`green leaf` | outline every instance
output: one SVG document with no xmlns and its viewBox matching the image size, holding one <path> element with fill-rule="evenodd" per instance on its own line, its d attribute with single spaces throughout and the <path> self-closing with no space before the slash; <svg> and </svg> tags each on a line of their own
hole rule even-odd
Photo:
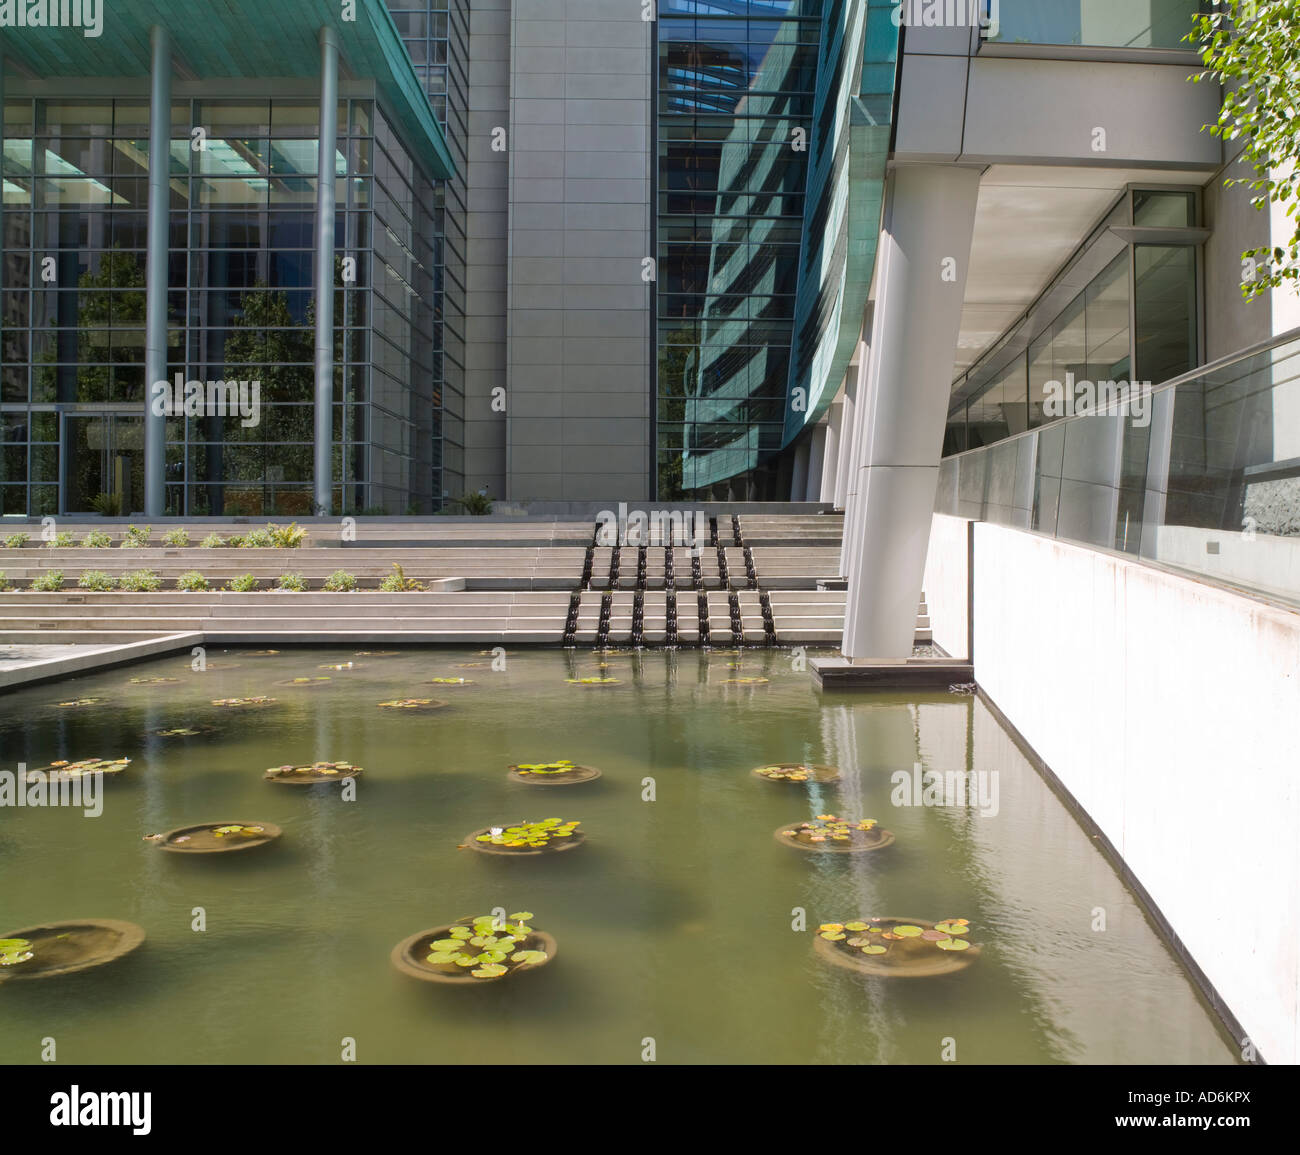
<svg viewBox="0 0 1300 1155">
<path fill-rule="evenodd" d="M 498 963 L 489 963 L 472 971 L 472 975 L 477 978 L 496 978 L 508 973 L 508 968 Z"/>
<path fill-rule="evenodd" d="M 436 951 L 457 951 L 461 949 L 462 945 L 462 939 L 452 938 L 436 940 L 430 944 L 431 948 Z"/>
<path fill-rule="evenodd" d="M 526 922 L 536 916 L 531 912 L 519 912 L 509 915 L 510 921 Z"/>
<path fill-rule="evenodd" d="M 538 965 L 549 960 L 549 956 L 546 952 L 538 950 L 526 950 L 517 952 L 510 957 L 512 962 L 521 964 L 534 965 Z"/>
<path fill-rule="evenodd" d="M 465 956 L 459 953 L 441 952 L 434 952 L 429 955 L 427 960 L 430 964 L 439 965 L 449 965 L 458 963 L 460 959 Z"/>
</svg>

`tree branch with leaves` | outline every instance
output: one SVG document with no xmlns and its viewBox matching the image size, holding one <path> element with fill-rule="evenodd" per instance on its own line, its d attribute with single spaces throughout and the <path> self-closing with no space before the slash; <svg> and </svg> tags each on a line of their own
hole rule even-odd
<svg viewBox="0 0 1300 1155">
<path fill-rule="evenodd" d="M 1262 211 L 1272 203 L 1281 206 L 1292 223 L 1291 236 L 1281 244 L 1267 244 L 1243 252 L 1242 295 L 1248 300 L 1287 284 L 1300 285 L 1300 133 L 1300 0 L 1212 0 L 1211 10 L 1195 17 L 1192 32 L 1184 39 L 1197 45 L 1206 70 L 1191 78 L 1195 82 L 1214 81 L 1226 89 L 1216 124 L 1204 126 L 1224 142 L 1242 141 L 1243 149 L 1238 161 L 1254 169 L 1254 177 L 1226 177 L 1225 188 L 1246 183 L 1252 193 L 1251 205 Z"/>
</svg>

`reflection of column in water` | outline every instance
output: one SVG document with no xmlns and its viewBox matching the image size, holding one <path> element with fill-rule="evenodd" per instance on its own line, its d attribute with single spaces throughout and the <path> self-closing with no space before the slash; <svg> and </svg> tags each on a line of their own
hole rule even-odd
<svg viewBox="0 0 1300 1155">
<path fill-rule="evenodd" d="M 880 766 L 863 767 L 859 751 L 886 752 L 891 759 L 906 750 L 910 770 L 915 741 L 910 710 L 906 707 L 873 707 L 865 700 L 856 706 L 833 706 L 822 711 L 823 763 L 840 768 L 840 783 L 810 790 L 810 817 L 820 813 L 835 813 L 844 818 L 875 818 L 887 828 L 888 776 Z M 829 855 L 808 855 L 825 891 L 840 897 L 844 907 L 833 914 L 836 919 L 889 916 L 899 912 L 883 909 L 885 897 L 879 884 L 878 865 L 871 854 L 846 856 L 848 861 Z M 891 1041 L 904 1026 L 901 1012 L 887 1000 L 878 998 L 879 982 L 865 979 L 849 985 L 829 980 L 824 990 L 846 992 L 831 1009 L 828 1022 L 869 1017 L 880 1046 L 875 1061 L 888 1063 L 896 1052 Z M 809 922 L 815 922 L 816 913 L 809 911 Z"/>
<path fill-rule="evenodd" d="M 577 679 L 581 676 L 579 672 L 578 659 L 579 650 L 575 649 L 567 649 L 563 651 L 566 671 L 566 677 L 570 679 Z M 594 657 L 594 651 L 591 652 Z"/>
<path fill-rule="evenodd" d="M 144 787 L 144 802 L 141 808 L 142 829 L 136 834 L 140 839 L 146 834 L 161 833 L 186 821 L 170 822 L 166 804 L 168 791 L 176 789 L 174 770 L 184 768 L 186 739 L 163 739 L 154 732 L 169 724 L 169 712 L 158 704 L 158 694 L 178 694 L 179 690 L 166 686 L 151 688 L 139 719 L 143 730 L 138 754 L 130 754 L 140 761 L 126 772 L 142 767 L 145 772 L 138 775 Z M 148 925 L 151 921 L 166 922 L 171 901 L 164 896 L 162 873 L 166 866 L 167 852 L 145 854 L 144 873 L 146 884 L 140 897 L 141 921 Z M 111 788 L 105 788 L 105 815 L 115 803 Z M 116 752 L 104 752 L 100 757 L 117 757 Z M 186 720 L 170 725 L 190 725 Z"/>
</svg>

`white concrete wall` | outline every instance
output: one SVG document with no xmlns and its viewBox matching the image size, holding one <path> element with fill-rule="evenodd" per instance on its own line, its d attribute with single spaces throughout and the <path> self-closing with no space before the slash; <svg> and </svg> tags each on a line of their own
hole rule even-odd
<svg viewBox="0 0 1300 1155">
<path fill-rule="evenodd" d="M 933 519 L 923 585 L 928 605 L 934 642 L 953 658 L 968 660 L 969 621 L 968 602 L 968 534 L 972 523 L 965 519 L 936 514 Z"/>
<path fill-rule="evenodd" d="M 1300 760 L 1296 740 L 1300 708 L 1300 617 L 1189 578 L 1021 531 L 982 523 L 975 525 L 974 602 L 976 680 L 1111 840 L 1239 1021 L 1261 1056 L 1271 1063 L 1300 1063 Z M 955 583 L 930 580 L 955 564 L 960 541 L 946 517 L 935 518 L 926 592 L 936 620 L 966 604 Z"/>
</svg>

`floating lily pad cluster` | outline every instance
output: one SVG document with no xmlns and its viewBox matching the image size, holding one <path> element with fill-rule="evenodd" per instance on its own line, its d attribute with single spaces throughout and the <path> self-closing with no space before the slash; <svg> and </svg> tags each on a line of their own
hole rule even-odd
<svg viewBox="0 0 1300 1155">
<path fill-rule="evenodd" d="M 754 772 L 760 776 L 773 781 L 783 781 L 804 782 L 812 780 L 814 776 L 812 767 L 800 765 L 791 765 L 785 766 L 778 765 L 759 768 Z"/>
<path fill-rule="evenodd" d="M 574 772 L 577 768 L 574 762 L 566 759 L 544 764 L 519 764 L 513 768 L 521 775 L 556 775 Z"/>
<path fill-rule="evenodd" d="M 283 681 L 276 684 L 292 687 L 298 687 L 319 686 L 332 681 L 328 676 L 319 676 L 317 677 L 297 677 Z"/>
<path fill-rule="evenodd" d="M 526 850 L 547 848 L 553 841 L 573 838 L 580 820 L 564 820 L 552 817 L 536 822 L 524 821 L 511 826 L 490 828 L 487 833 L 477 836 L 476 841 L 510 849 Z"/>
<path fill-rule="evenodd" d="M 520 912 L 510 915 L 504 925 L 491 915 L 478 916 L 451 927 L 447 937 L 430 942 L 427 963 L 439 967 L 464 969 L 475 979 L 498 979 L 522 967 L 539 965 L 548 961 L 549 955 L 544 951 L 527 948 L 528 938 L 535 933 L 526 922 L 534 917 L 531 912 Z"/>
<path fill-rule="evenodd" d="M 197 736 L 202 734 L 211 732 L 211 727 L 176 727 L 178 728 L 161 729 L 154 732 L 157 736 L 166 738 L 187 737 Z"/>
<path fill-rule="evenodd" d="M 84 697 L 56 703 L 58 708 L 80 708 L 89 707 L 106 703 L 108 699 L 97 697 Z"/>
<path fill-rule="evenodd" d="M 360 768 L 349 762 L 342 761 L 338 762 L 319 761 L 309 765 L 294 766 L 288 765 L 270 768 L 265 771 L 265 777 L 269 779 L 285 778 L 291 780 L 296 777 L 306 776 L 327 778 L 357 776 L 362 772 Z"/>
<path fill-rule="evenodd" d="M 609 686 L 620 685 L 621 681 L 616 678 L 599 676 L 601 677 L 593 677 L 573 678 L 567 679 L 568 684 L 572 685 L 587 686 Z"/>
<path fill-rule="evenodd" d="M 970 949 L 971 945 L 966 936 L 969 932 L 969 920 L 949 918 L 935 924 L 932 929 L 908 923 L 879 925 L 880 919 L 859 920 L 845 923 L 830 923 L 819 925 L 818 932 L 821 938 L 838 945 L 847 951 L 876 956 L 905 950 L 912 955 L 921 944 L 930 944 L 941 951 L 960 952 Z"/>
<path fill-rule="evenodd" d="M 217 827 L 212 830 L 213 836 L 217 838 L 254 838 L 265 834 L 265 828 L 261 826 L 249 826 L 235 824 Z"/>
<path fill-rule="evenodd" d="M 172 677 L 159 677 L 135 677 L 130 679 L 130 684 L 135 685 L 158 685 L 178 682 L 179 679 Z"/>
<path fill-rule="evenodd" d="M 874 830 L 879 825 L 876 819 L 850 820 L 827 814 L 818 816 L 813 820 L 804 822 L 786 832 L 786 836 L 801 842 L 810 843 L 833 843 L 846 844 L 863 840 L 861 836 Z"/>
<path fill-rule="evenodd" d="M 350 661 L 345 663 L 322 664 L 318 668 L 334 671 L 346 671 L 361 668 L 355 663 Z"/>
<path fill-rule="evenodd" d="M 378 704 L 379 708 L 392 709 L 413 710 L 435 708 L 443 704 L 434 699 L 420 698 L 406 698 L 385 701 Z"/>
<path fill-rule="evenodd" d="M 56 778 L 74 778 L 97 774 L 116 774 L 124 770 L 132 761 L 128 758 L 107 760 L 92 758 L 76 761 L 55 761 L 42 770 L 30 771 L 28 777 L 35 773 L 43 773 Z"/>
<path fill-rule="evenodd" d="M 278 699 L 264 696 L 248 697 L 213 700 L 212 705 L 216 707 L 230 708 L 249 707 L 259 707 L 274 704 Z"/>
<path fill-rule="evenodd" d="M 461 677 L 437 677 L 429 680 L 429 684 L 445 686 L 470 686 L 476 684 L 471 680 Z"/>
<path fill-rule="evenodd" d="M 0 967 L 6 967 L 15 966 L 31 960 L 34 956 L 31 942 L 25 939 L 0 939 Z"/>
<path fill-rule="evenodd" d="M 770 684 L 769 678 L 758 676 L 750 677 L 734 677 L 721 680 L 719 684 L 744 686 L 765 685 Z"/>
</svg>

